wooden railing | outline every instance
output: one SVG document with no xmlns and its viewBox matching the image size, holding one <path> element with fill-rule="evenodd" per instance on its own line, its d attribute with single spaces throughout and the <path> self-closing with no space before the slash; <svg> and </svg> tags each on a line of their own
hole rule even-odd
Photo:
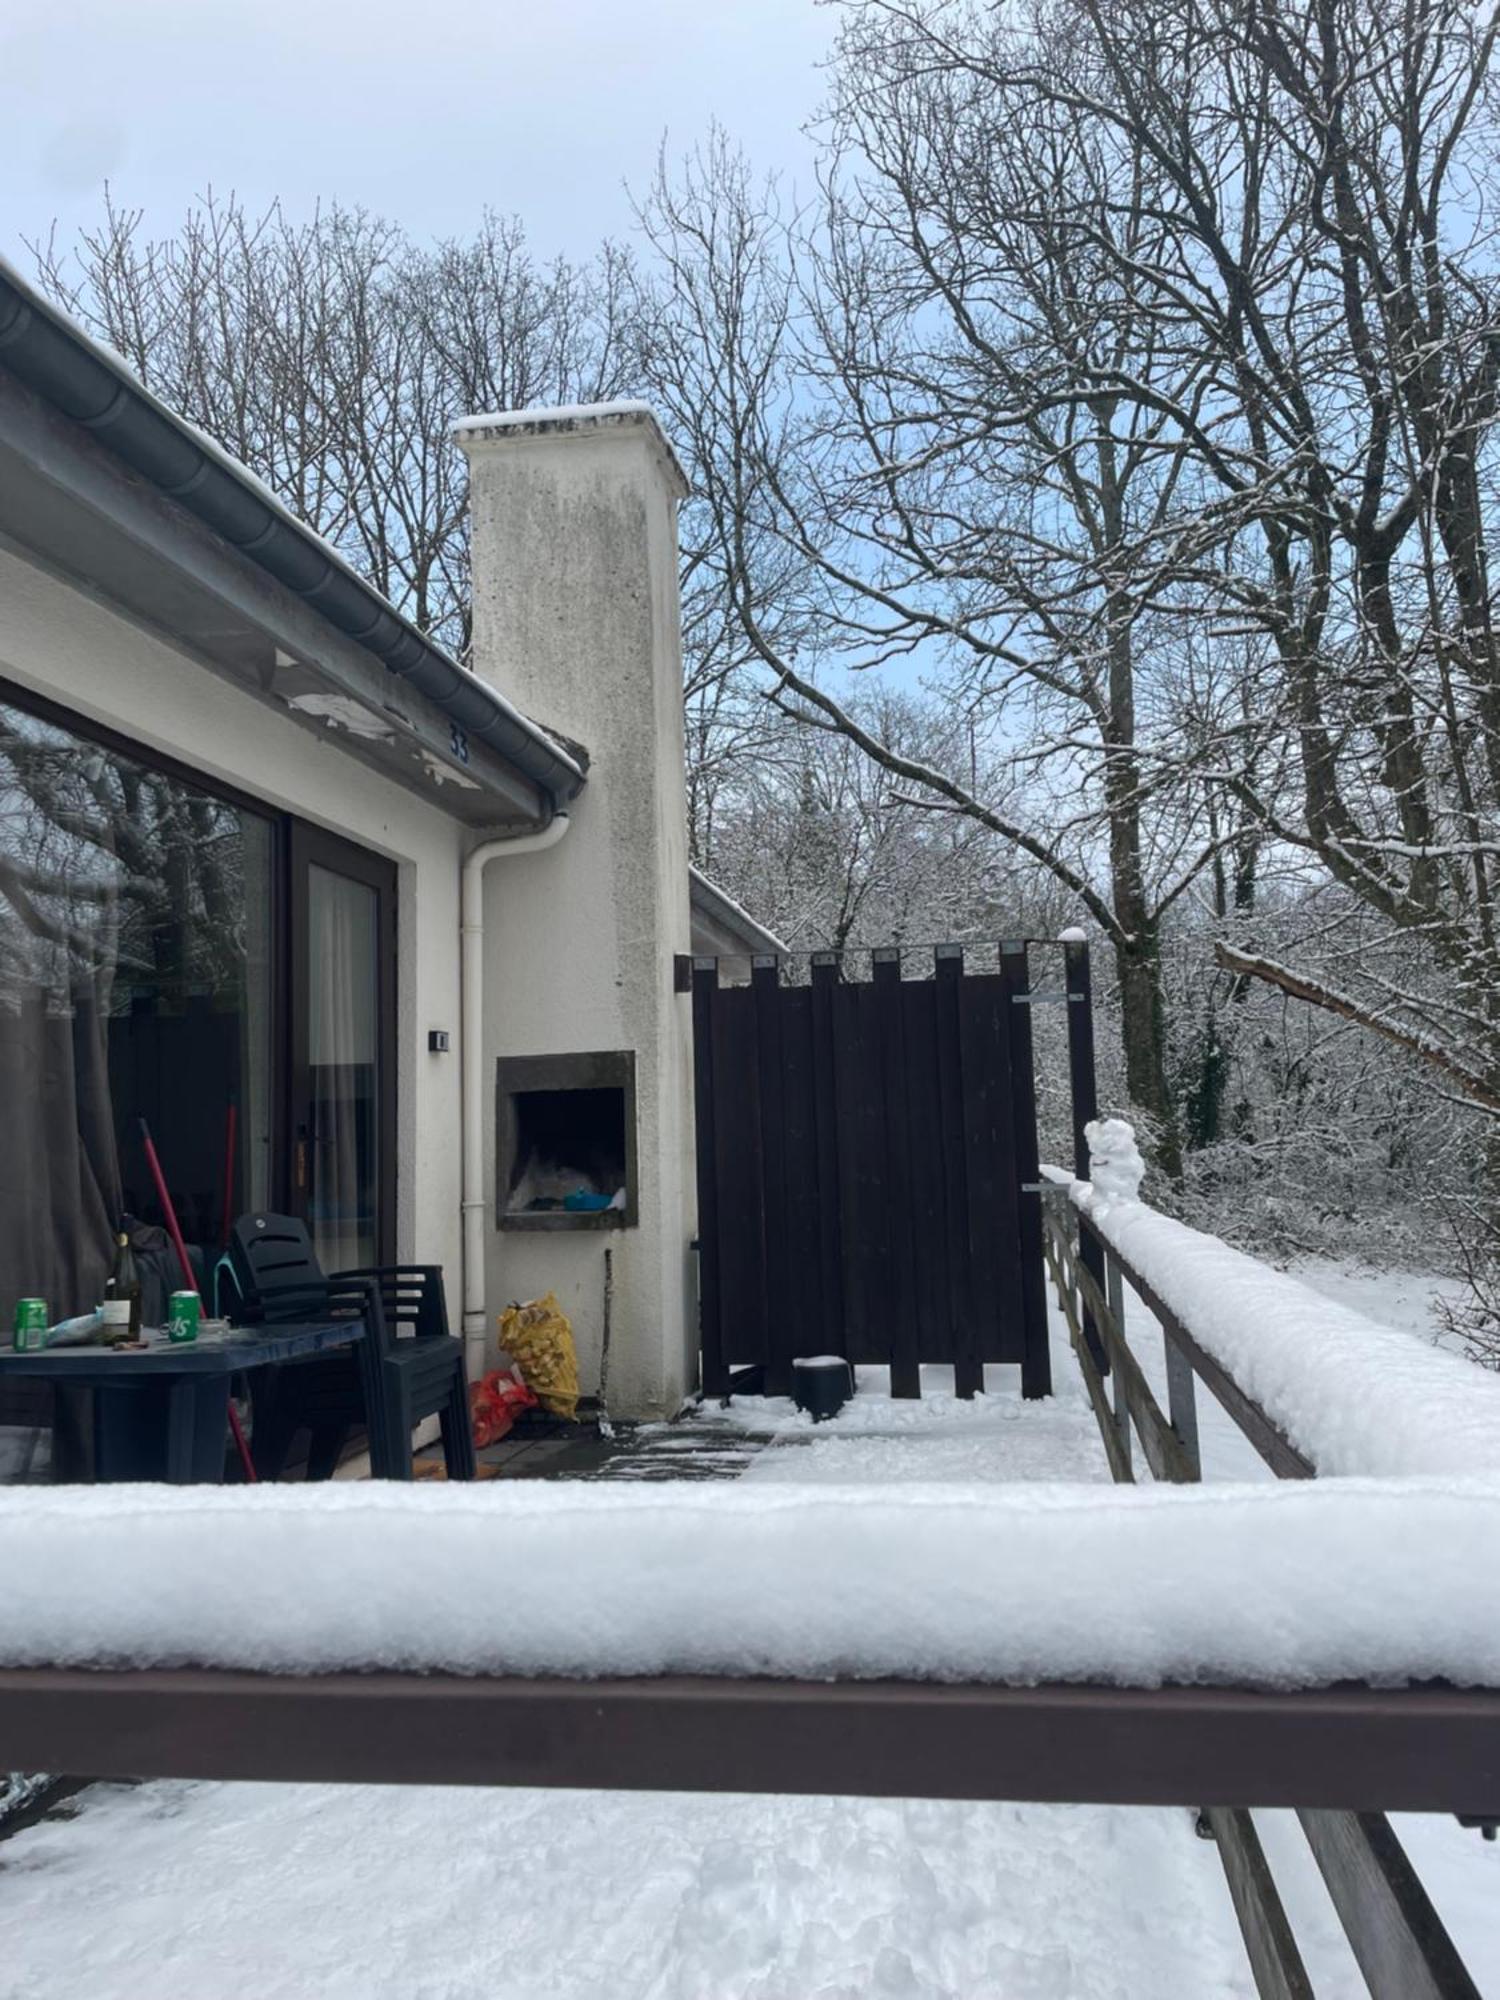
<svg viewBox="0 0 1500 2000">
<path fill-rule="evenodd" d="M 1278 1478 L 1313 1479 L 1317 1468 L 1194 1337 L 1191 1330 L 1073 1203 L 1065 1183 L 1042 1185 L 1045 1257 L 1115 1481 L 1135 1479 L 1134 1442 L 1154 1479 L 1187 1484 L 1203 1478 L 1195 1383 L 1201 1381 Z M 1373 2000 L 1478 2000 L 1478 1990 L 1383 1811 L 1314 1808 L 1302 1799 L 1296 1813 Z M 1200 1828 L 1216 1841 L 1260 1995 L 1267 2000 L 1294 2000 L 1313 1991 L 1250 1812 L 1244 1805 L 1209 1805 L 1200 1814 Z M 1168 1408 L 1164 1411 L 1128 1338 L 1124 1299 L 1127 1284 L 1147 1310 L 1163 1343 Z M 1379 1801 L 1388 1810 L 1400 1810 L 1396 1798 Z"/>
<path fill-rule="evenodd" d="M 1477 1989 L 1383 1813 L 1446 1812 L 1480 1818 L 1500 1811 L 1500 1691 L 1436 1685 L 1275 1690 L 1227 1686 L 994 1685 L 680 1676 L 581 1680 L 406 1672 L 291 1674 L 202 1669 L 37 1668 L 0 1670 L 0 1767 L 127 1777 L 253 1778 L 270 1781 L 443 1783 L 1164 1805 L 1198 1808 L 1201 1828 L 1216 1841 L 1260 1996 L 1302 2000 L 1313 1991 L 1249 1808 L 1294 1808 L 1374 2000 L 1477 2000 Z M 1316 1470 L 1056 1188 L 1043 1196 L 1045 1252 L 1116 1479 L 1134 1478 L 1137 1452 L 1157 1478 L 1186 1482 L 1202 1475 L 1195 1393 L 1200 1380 L 1279 1476 L 1309 1478 Z M 1166 1343 L 1165 1410 L 1131 1347 L 1123 1302 L 1129 1283 Z"/>
</svg>

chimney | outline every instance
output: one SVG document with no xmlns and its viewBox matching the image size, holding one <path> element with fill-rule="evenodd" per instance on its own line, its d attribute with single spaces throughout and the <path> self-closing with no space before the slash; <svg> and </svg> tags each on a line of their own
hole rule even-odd
<svg viewBox="0 0 1500 2000">
<path fill-rule="evenodd" d="M 606 1248 L 613 1254 L 608 1406 L 614 1416 L 669 1416 L 697 1385 L 696 1305 L 689 1247 L 695 1224 L 690 1003 L 674 991 L 673 958 L 690 950 L 676 511 L 688 487 L 671 446 L 646 404 L 623 403 L 465 419 L 457 428 L 471 476 L 474 670 L 528 716 L 587 752 L 589 780 L 573 806 L 569 837 L 550 849 L 487 870 L 485 896 L 484 1065 L 496 1085 L 486 1275 L 490 1320 L 504 1304 L 555 1290 L 575 1329 L 583 1394 L 597 1392 L 602 1354 Z"/>
</svg>

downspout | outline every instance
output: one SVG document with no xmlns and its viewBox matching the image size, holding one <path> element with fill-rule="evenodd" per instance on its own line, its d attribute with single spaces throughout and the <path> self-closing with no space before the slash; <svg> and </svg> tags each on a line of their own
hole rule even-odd
<svg viewBox="0 0 1500 2000">
<path fill-rule="evenodd" d="M 482 1057 L 484 955 L 484 874 L 490 862 L 538 852 L 560 843 L 570 824 L 567 812 L 559 810 L 540 831 L 486 842 L 470 852 L 463 864 L 461 894 L 461 950 L 462 1012 L 461 1019 L 463 1331 L 466 1367 L 471 1383 L 482 1373 L 488 1334 L 485 1303 L 484 1157 L 485 1099 Z"/>
</svg>

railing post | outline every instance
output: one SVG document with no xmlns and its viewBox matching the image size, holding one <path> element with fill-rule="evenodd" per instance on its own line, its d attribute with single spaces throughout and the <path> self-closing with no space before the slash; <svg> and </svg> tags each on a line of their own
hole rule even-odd
<svg viewBox="0 0 1500 2000">
<path fill-rule="evenodd" d="M 1086 1181 L 1090 1175 L 1090 1152 L 1085 1128 L 1098 1117 L 1090 960 L 1087 942 L 1076 938 L 1063 944 L 1075 1177 Z M 1084 1336 L 1101 1375 L 1109 1372 L 1110 1360 L 1091 1315 L 1085 1306 L 1083 1320 Z M 1105 1273 L 1102 1248 L 1084 1231 L 1080 1247 L 1083 1262 L 1103 1290 Z"/>
<path fill-rule="evenodd" d="M 1163 1327 L 1163 1333 L 1168 1392 L 1169 1413 L 1172 1427 L 1191 1462 L 1195 1479 L 1202 1480 L 1202 1468 L 1196 1409 L 1194 1369 L 1168 1328 Z"/>
<path fill-rule="evenodd" d="M 1123 1297 L 1123 1280 L 1118 1260 L 1106 1252 L 1104 1256 L 1107 1302 L 1114 1332 L 1121 1346 L 1127 1345 Z M 1131 1465 L 1131 1421 L 1129 1399 L 1124 1368 L 1114 1370 L 1113 1397 L 1114 1421 L 1126 1467 Z M 1101 1345 L 1108 1354 L 1108 1343 L 1101 1340 Z"/>
</svg>

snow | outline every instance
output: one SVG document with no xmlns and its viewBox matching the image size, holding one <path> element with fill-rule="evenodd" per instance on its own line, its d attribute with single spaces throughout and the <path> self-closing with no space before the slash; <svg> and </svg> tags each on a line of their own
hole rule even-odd
<svg viewBox="0 0 1500 2000">
<path fill-rule="evenodd" d="M 456 420 L 452 427 L 452 435 L 457 438 L 473 432 L 501 429 L 522 429 L 542 425 L 556 425 L 591 419 L 639 416 L 655 418 L 653 406 L 646 400 L 623 398 L 604 402 L 555 406 L 541 406 L 466 415 Z"/>
<path fill-rule="evenodd" d="M 1073 1182 L 1057 1169 L 1043 1169 L 1048 1178 L 1068 1185 L 1073 1201 L 1123 1259 L 1324 1475 L 1366 1474 L 1396 1477 L 1444 1472 L 1500 1475 L 1500 1377 L 1372 1317 L 1136 1201 L 1100 1198 L 1087 1182 Z"/>
<path fill-rule="evenodd" d="M 1090 1158 L 1090 1183 L 1096 1208 L 1101 1214 L 1105 1203 L 1137 1201 L 1146 1166 L 1137 1146 L 1133 1126 L 1121 1119 L 1103 1119 L 1086 1123 L 1084 1130 Z"/>
<path fill-rule="evenodd" d="M 1074 926 L 1062 930 L 1058 935 L 1057 942 L 1065 944 L 1087 942 L 1087 933 L 1083 927 Z"/>
<path fill-rule="evenodd" d="M 1194 1837 L 1188 1812 L 860 1800 L 177 1784 L 95 1789 L 79 1819 L 36 1826 L 0 1849 L 0 1893 L 6 1909 L 5 2000 L 136 2000 L 137 1995 L 253 1992 L 265 2000 L 699 2000 L 1233 2000 L 1253 2000 L 1254 1989 L 1214 1848 Z"/>
<path fill-rule="evenodd" d="M 268 2000 L 1255 2000 L 1216 1849 L 1194 1836 L 1188 1811 L 844 1799 L 166 1783 L 91 1788 L 76 1819 L 43 1822 L 0 1844 L 6 2000 L 253 1991 Z M 1191 1598 L 1206 1586 L 1174 1569 L 1183 1552 L 1170 1509 L 1139 1517 L 1154 1531 L 1148 1562 L 1116 1542 L 1107 1469 L 1089 1408 L 1064 1348 L 1055 1357 L 1057 1395 L 1023 1402 L 1013 1368 L 986 1371 L 988 1394 L 967 1403 L 952 1396 L 949 1370 L 925 1370 L 922 1401 L 890 1402 L 883 1370 L 860 1369 L 858 1397 L 833 1422 L 816 1427 L 789 1402 L 739 1401 L 732 1415 L 776 1441 L 756 1458 L 739 1486 L 797 1534 L 794 1566 L 847 1595 L 828 1518 L 890 1515 L 877 1488 L 931 1528 L 932 1556 L 945 1540 L 966 1558 L 978 1596 L 994 1587 L 996 1516 L 980 1503 L 1009 1480 L 1068 1480 L 1041 1489 L 1044 1510 L 1073 1524 L 1074 1549 L 1106 1530 L 1099 1570 L 1136 1575 L 1095 1606 L 1098 1577 L 1070 1560 L 1045 1581 L 1060 1624 L 1154 1616 L 1163 1594 Z M 342 1583 L 295 1508 L 265 1519 L 291 1546 L 295 1594 L 282 1622 L 318 1631 L 328 1591 L 384 1592 L 379 1622 L 427 1579 L 502 1574 L 509 1621 L 524 1625 L 541 1584 L 522 1520 L 508 1509 L 458 1507 L 477 1545 L 430 1561 L 453 1501 L 487 1501 L 496 1489 L 385 1489 L 396 1504 L 364 1524 L 360 1561 L 369 1572 Z M 566 1501 L 581 1623 L 618 1616 L 621 1590 L 589 1604 L 611 1547 L 670 1622 L 719 1619 L 739 1558 L 699 1504 L 735 1487 L 573 1487 L 551 1482 L 529 1489 L 538 1500 Z M 1397 1831 L 1482 1991 L 1500 1993 L 1499 1853 L 1447 1818 L 1401 1816 Z M 212 1589 L 219 1619 L 260 1619 L 266 1551 L 220 1508 L 188 1532 L 187 1569 L 176 1550 L 120 1580 L 117 1596 L 162 1600 Z M 1256 1812 L 1257 1823 L 1321 2000 L 1355 2000 L 1365 1993 L 1320 1879 L 1291 1814 Z M 1407 1543 L 1413 1573 L 1426 1563 L 1427 1500 L 1398 1483 L 1376 1496 L 1373 1525 L 1345 1552 L 1363 1595 L 1378 1602 L 1389 1580 L 1367 1543 Z M 655 1522 L 687 1508 L 700 1543 L 675 1545 L 687 1575 L 656 1573 Z M 1225 1510 L 1185 1518 L 1262 1526 L 1274 1517 L 1243 1504 L 1243 1489 L 1218 1486 L 1190 1496 Z M 1464 1589 L 1493 1591 L 1484 1535 L 1450 1553 Z M 1344 1496 L 1363 1514 L 1360 1482 L 1275 1486 L 1261 1492 L 1279 1502 Z M 658 1504 L 624 1511 L 618 1539 L 589 1554 L 609 1510 L 643 1494 Z M 29 1536 L 0 1511 L 0 1565 L 15 1561 Z M 1305 1535 L 1266 1545 L 1263 1567 L 1300 1562 Z M 96 1560 L 109 1571 L 140 1538 L 130 1527 Z M 739 1584 L 752 1604 L 768 1585 L 759 1565 Z M 929 1617 L 930 1595 L 897 1612 L 898 1623 Z M 1298 1585 L 1268 1613 L 1299 1619 Z M 419 1568 L 413 1571 L 409 1529 L 425 1519 Z M 135 1513 L 143 1490 L 114 1489 L 109 1498 Z M 88 1597 L 97 1573 L 70 1579 L 68 1596 Z M 1474 1516 L 1493 1522 L 1496 1495 L 1482 1492 Z M 1205 1444 L 1218 1405 L 1200 1398 Z M 779 1587 L 771 1605 L 785 1617 L 795 1594 Z M 573 1508 L 591 1494 L 610 1504 L 604 1513 Z M 1338 1591 L 1317 1616 L 1343 1617 Z"/>
<path fill-rule="evenodd" d="M 1500 1686 L 1500 1480 L 1426 1478 L 1190 1487 L 912 1482 L 888 1493 L 861 1484 L 758 1481 L 688 1484 L 287 1485 L 257 1489 L 17 1488 L 0 1494 L 0 1663 L 205 1665 L 296 1671 L 379 1668 L 608 1676 L 673 1672 L 1034 1681 L 1096 1679 L 1141 1686 L 1172 1679 L 1313 1686 L 1349 1676 L 1383 1682 L 1433 1677 Z M 500 1568 L 504 1589 L 475 1590 L 472 1580 Z"/>
</svg>

